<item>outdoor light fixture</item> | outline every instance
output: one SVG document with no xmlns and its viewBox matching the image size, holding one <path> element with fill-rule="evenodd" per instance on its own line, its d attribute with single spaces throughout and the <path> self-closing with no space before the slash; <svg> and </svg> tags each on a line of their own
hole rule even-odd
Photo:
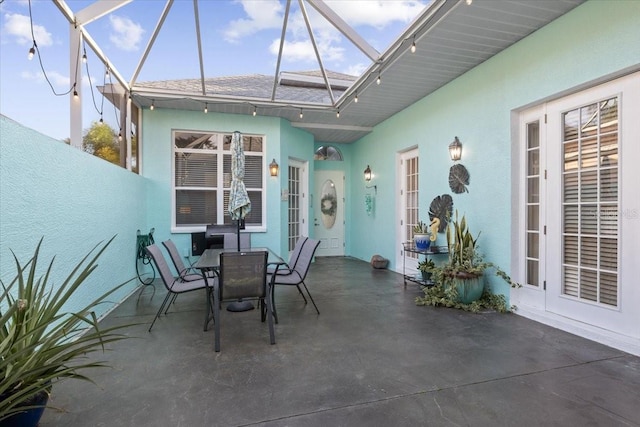
<svg viewBox="0 0 640 427">
<path fill-rule="evenodd" d="M 449 151 L 452 161 L 458 161 L 461 159 L 462 149 L 462 145 L 457 136 L 456 136 L 454 140 L 449 146 Z"/>
<path fill-rule="evenodd" d="M 275 177 L 279 176 L 278 175 L 279 167 L 278 163 L 275 161 L 275 157 L 270 164 L 269 166 L 270 176 Z"/>
<path fill-rule="evenodd" d="M 364 178 L 367 182 L 371 181 L 372 176 L 372 172 L 369 165 L 367 165 L 367 167 L 364 171 Z"/>
</svg>

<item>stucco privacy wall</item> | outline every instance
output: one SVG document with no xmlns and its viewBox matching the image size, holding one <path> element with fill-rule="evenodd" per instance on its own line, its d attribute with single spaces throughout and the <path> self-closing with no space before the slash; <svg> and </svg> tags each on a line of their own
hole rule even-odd
<svg viewBox="0 0 640 427">
<path fill-rule="evenodd" d="M 156 108 L 152 111 L 144 109 L 143 132 L 144 144 L 142 150 L 144 166 L 144 176 L 149 179 L 147 198 L 149 208 L 148 215 L 148 223 L 156 229 L 156 241 L 172 238 L 181 253 L 189 250 L 191 239 L 190 233 L 171 233 L 171 216 L 172 196 L 171 192 L 172 166 L 172 130 L 231 132 L 237 130 L 246 134 L 264 134 L 266 138 L 265 164 L 266 190 L 266 211 L 267 223 L 266 232 L 252 233 L 252 246 L 267 246 L 287 256 L 286 238 L 281 238 L 281 232 L 286 225 L 286 204 L 280 201 L 280 188 L 287 185 L 286 165 L 288 156 L 313 156 L 313 145 L 311 135 L 282 124 L 279 118 L 260 116 L 247 116 L 228 114 L 206 114 L 199 112 Z M 274 157 L 279 164 L 281 172 L 277 178 L 269 178 L 267 167 Z"/>
<path fill-rule="evenodd" d="M 144 178 L 21 125 L 4 116 L 0 116 L 0 271 L 2 280 L 8 282 L 15 276 L 15 265 L 10 250 L 14 251 L 19 260 L 26 262 L 32 255 L 39 240 L 43 237 L 40 259 L 42 273 L 54 255 L 55 257 L 51 283 L 61 283 L 85 254 L 101 241 L 105 242 L 115 235 L 115 239 L 100 259 L 97 268 L 71 301 L 68 310 L 80 309 L 107 290 L 135 276 L 135 246 L 137 228 L 146 229 L 146 203 L 144 197 L 145 182 Z M 128 285 L 112 296 L 109 300 L 119 302 L 139 284 L 132 280 Z M 97 315 L 105 313 L 112 305 L 98 306 Z"/>
<path fill-rule="evenodd" d="M 378 209 L 374 217 L 361 216 L 353 208 L 351 243 L 352 255 L 367 260 L 377 251 L 397 265 L 402 262 L 396 240 L 398 219 L 395 210 L 397 182 L 397 153 L 413 146 L 419 146 L 420 166 L 420 218 L 427 220 L 430 201 L 437 195 L 452 194 L 455 208 L 466 215 L 473 232 L 483 231 L 479 243 L 487 258 L 509 271 L 511 260 L 511 120 L 511 111 L 640 64 L 640 1 L 589 1 L 555 21 L 376 127 L 372 133 L 353 145 L 353 159 L 365 159 L 376 175 L 372 183 L 378 185 L 378 206 L 387 206 L 386 210 Z M 469 193 L 453 194 L 448 184 L 448 172 L 452 164 L 446 148 L 456 135 L 463 143 L 462 162 L 471 174 Z M 354 204 L 364 196 L 364 186 L 356 175 L 351 181 Z M 493 278 L 495 289 L 508 295 L 507 285 Z M 440 234 L 439 241 L 444 242 L 445 236 Z"/>
</svg>

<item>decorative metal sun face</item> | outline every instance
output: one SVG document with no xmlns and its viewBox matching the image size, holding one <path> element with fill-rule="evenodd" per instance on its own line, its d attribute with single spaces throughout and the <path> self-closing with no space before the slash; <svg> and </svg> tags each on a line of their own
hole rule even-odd
<svg viewBox="0 0 640 427">
<path fill-rule="evenodd" d="M 438 232 L 445 232 L 448 222 L 448 220 L 453 210 L 453 201 L 451 196 L 447 194 L 443 194 L 443 195 L 435 197 L 431 203 L 429 210 L 429 216 L 431 221 L 435 217 L 439 218 L 440 222 Z"/>
</svg>

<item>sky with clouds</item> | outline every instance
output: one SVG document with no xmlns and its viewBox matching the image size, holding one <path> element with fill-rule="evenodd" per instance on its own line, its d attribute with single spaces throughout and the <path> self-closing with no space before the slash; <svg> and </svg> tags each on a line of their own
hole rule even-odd
<svg viewBox="0 0 640 427">
<path fill-rule="evenodd" d="M 70 70 L 69 24 L 53 3 L 48 0 L 5 0 L 0 3 L 0 113 L 26 126 L 60 140 L 69 136 L 69 91 L 76 80 L 76 73 Z M 275 75 L 286 2 L 281 0 L 201 0 L 198 4 L 202 40 L 205 77 L 253 74 Z M 139 64 L 165 5 L 163 0 L 136 0 L 108 15 L 87 24 L 85 28 L 120 74 L 129 82 Z M 176 0 L 140 72 L 137 81 L 148 81 L 199 78 L 199 68 L 193 4 L 192 0 Z M 426 6 L 428 0 L 326 0 L 326 4 L 380 53 L 384 52 Z M 358 76 L 371 65 L 370 60 L 308 4 L 304 2 L 321 59 L 326 69 Z M 320 69 L 298 1 L 291 1 L 280 71 L 299 71 Z M 116 128 L 116 114 L 109 102 L 104 102 L 94 86 L 104 84 L 104 65 L 87 46 L 87 61 L 82 70 L 83 121 L 85 129 L 100 118 L 100 110 L 106 122 Z M 94 2 L 89 0 L 66 0 L 75 14 Z M 38 54 L 30 61 L 27 56 L 35 38 Z"/>
</svg>

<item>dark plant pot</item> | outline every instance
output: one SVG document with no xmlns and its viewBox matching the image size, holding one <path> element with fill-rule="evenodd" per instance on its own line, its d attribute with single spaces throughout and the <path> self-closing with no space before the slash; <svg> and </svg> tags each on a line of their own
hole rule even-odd
<svg viewBox="0 0 640 427">
<path fill-rule="evenodd" d="M 0 427 L 36 427 L 38 424 L 42 416 L 49 398 L 49 394 L 43 391 L 33 397 L 31 401 L 25 403 L 25 406 L 32 406 L 36 405 L 41 407 L 26 410 L 23 412 L 16 413 L 7 418 L 0 420 Z"/>
<path fill-rule="evenodd" d="M 458 295 L 457 301 L 464 304 L 468 304 L 477 300 L 482 296 L 484 286 L 484 282 L 481 277 L 483 276 L 471 275 L 464 273 L 460 273 L 452 278 L 452 284 L 456 288 Z"/>
<path fill-rule="evenodd" d="M 423 281 L 429 281 L 431 279 L 432 273 L 430 272 L 425 271 L 421 271 L 421 273 Z"/>
</svg>

